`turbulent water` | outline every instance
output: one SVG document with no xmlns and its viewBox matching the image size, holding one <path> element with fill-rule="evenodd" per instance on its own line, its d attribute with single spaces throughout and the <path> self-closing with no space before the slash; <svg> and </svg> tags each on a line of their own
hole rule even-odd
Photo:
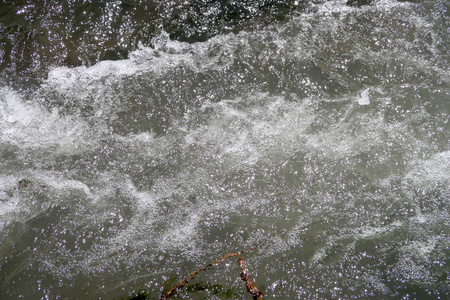
<svg viewBox="0 0 450 300">
<path fill-rule="evenodd" d="M 157 11 L 146 25 L 143 2 L 123 1 L 106 1 L 100 9 L 104 14 L 84 21 L 79 15 L 95 15 L 91 5 L 57 20 L 39 17 L 40 10 L 29 5 L 3 13 L 18 22 L 45 20 L 77 35 L 69 46 L 59 41 L 66 33 L 59 31 L 54 39 L 19 40 L 24 27 L 2 23 L 0 105 L 0 299 L 125 299 L 141 291 L 141 295 L 153 300 L 188 274 L 231 252 L 254 249 L 241 255 L 253 280 L 268 299 L 446 299 L 450 291 L 450 123 L 450 18 L 448 1 L 403 2 L 382 0 L 362 5 L 343 2 L 249 1 L 247 6 L 237 1 L 165 1 L 146 8 Z M 236 256 L 199 274 L 171 298 L 175 299 L 252 299 L 241 278 Z M 102 37 L 116 36 L 118 42 L 104 51 L 90 41 Z M 110 12 L 127 4 L 127 12 L 118 16 Z"/>
</svg>

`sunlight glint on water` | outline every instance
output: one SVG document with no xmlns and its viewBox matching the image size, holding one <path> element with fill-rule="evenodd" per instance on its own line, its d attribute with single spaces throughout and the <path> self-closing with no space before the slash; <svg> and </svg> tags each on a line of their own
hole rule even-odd
<svg viewBox="0 0 450 300">
<path fill-rule="evenodd" d="M 171 40 L 164 31 L 154 40 L 155 48 L 141 47 L 124 60 L 100 62 L 91 67 L 55 68 L 31 97 L 3 86 L 0 97 L 0 154 L 3 160 L 0 181 L 1 253 L 0 298 L 104 298 L 125 297 L 138 290 L 146 290 L 152 299 L 160 296 L 163 283 L 172 277 L 180 278 L 226 254 L 260 245 L 256 252 L 242 255 L 255 281 L 269 299 L 311 299 L 384 297 L 443 299 L 448 292 L 450 156 L 448 134 L 449 83 L 448 56 L 448 36 L 437 30 L 448 22 L 448 16 L 438 18 L 407 2 L 383 1 L 361 8 L 348 7 L 340 1 L 330 1 L 280 24 L 259 30 L 219 35 L 204 42 L 189 44 Z M 238 265 L 231 261 L 201 274 L 173 299 L 245 299 L 249 297 L 239 277 Z"/>
</svg>

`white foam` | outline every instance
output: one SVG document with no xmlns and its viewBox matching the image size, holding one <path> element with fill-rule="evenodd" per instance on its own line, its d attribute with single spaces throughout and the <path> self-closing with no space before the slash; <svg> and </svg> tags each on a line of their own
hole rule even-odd
<svg viewBox="0 0 450 300">
<path fill-rule="evenodd" d="M 211 57 L 205 61 L 204 56 L 209 52 L 211 46 L 221 44 L 226 47 L 227 44 L 232 43 L 233 34 L 213 38 L 204 43 L 191 44 L 175 41 L 169 39 L 167 33 L 163 32 L 161 35 L 155 38 L 155 48 L 140 46 L 138 49 L 130 53 L 128 59 L 113 61 L 102 61 L 92 66 L 88 67 L 82 66 L 73 68 L 61 67 L 56 68 L 50 71 L 45 86 L 69 91 L 74 90 L 94 92 L 100 85 L 91 86 L 93 82 L 112 80 L 129 76 L 138 76 L 143 73 L 148 74 L 154 73 L 157 76 L 161 76 L 175 67 L 184 64 L 197 69 L 202 69 L 214 66 L 217 58 Z"/>
<path fill-rule="evenodd" d="M 360 97 L 357 98 L 357 101 L 359 105 L 368 105 L 370 104 L 370 100 L 369 93 L 370 89 L 366 89 L 361 92 Z"/>
<path fill-rule="evenodd" d="M 307 104 L 289 102 L 281 97 L 272 97 L 265 93 L 254 93 L 246 97 L 217 103 L 204 104 L 204 110 L 208 107 L 213 109 L 215 113 L 207 125 L 201 126 L 189 132 L 186 136 L 185 141 L 187 146 L 192 144 L 201 145 L 209 152 L 219 154 L 226 167 L 242 163 L 252 165 L 261 160 L 281 160 L 287 154 L 302 148 L 306 136 L 305 131 L 311 123 L 313 116 L 309 109 Z"/>
<path fill-rule="evenodd" d="M 323 260 L 327 258 L 328 254 L 328 250 L 332 248 L 334 245 L 338 245 L 345 246 L 346 250 L 344 251 L 348 252 L 353 250 L 355 246 L 357 241 L 365 239 L 371 239 L 388 236 L 395 230 L 400 227 L 405 227 L 405 222 L 400 221 L 396 221 L 386 226 L 362 226 L 358 228 L 349 228 L 337 234 L 329 236 L 324 246 L 318 249 L 314 254 L 312 258 L 312 263 L 318 263 Z M 351 242 L 347 241 L 351 240 Z"/>
<path fill-rule="evenodd" d="M 399 249 L 399 259 L 395 266 L 395 269 L 401 277 L 411 281 L 422 282 L 434 282 L 436 274 L 429 267 L 434 255 L 433 252 L 439 253 L 440 249 L 444 249 L 445 242 L 442 240 L 447 238 L 445 237 L 433 236 L 429 236 L 419 241 L 411 241 Z M 440 256 L 441 258 L 434 261 L 436 263 L 446 255 Z"/>
<path fill-rule="evenodd" d="M 60 172 L 46 171 L 42 170 L 38 172 L 32 172 L 32 178 L 37 180 L 40 184 L 45 186 L 51 188 L 55 194 L 61 194 L 61 193 L 65 194 L 71 190 L 77 190 L 83 193 L 85 197 L 92 197 L 90 187 L 86 184 L 78 180 L 73 180 L 65 178 Z"/>
<path fill-rule="evenodd" d="M 0 133 L 0 140 L 19 146 L 21 148 L 43 149 L 65 153 L 75 153 L 86 150 L 92 146 L 91 128 L 82 120 L 73 115 L 69 116 L 60 116 L 56 107 L 50 112 L 43 108 L 39 104 L 24 100 L 15 92 L 10 91 L 0 95 L 0 126 L 2 130 Z"/>
<path fill-rule="evenodd" d="M 370 227 L 368 226 L 355 229 L 352 235 L 358 239 L 362 239 L 378 237 L 378 236 L 383 235 L 392 231 L 395 229 L 404 225 L 402 221 L 396 221 L 387 226 L 379 227 Z"/>
<path fill-rule="evenodd" d="M 412 182 L 415 186 L 419 186 L 423 188 L 428 187 L 432 187 L 436 184 L 441 184 L 445 186 L 450 186 L 450 151 L 444 151 L 435 154 L 429 158 L 424 160 L 418 160 L 415 164 L 411 166 L 409 171 L 405 177 L 406 182 Z"/>
</svg>

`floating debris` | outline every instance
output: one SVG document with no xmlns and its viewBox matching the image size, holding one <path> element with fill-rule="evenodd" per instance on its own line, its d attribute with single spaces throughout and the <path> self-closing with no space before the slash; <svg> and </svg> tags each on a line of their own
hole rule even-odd
<svg viewBox="0 0 450 300">
<path fill-rule="evenodd" d="M 229 253 L 204 267 L 200 268 L 197 270 L 191 273 L 184 279 L 175 285 L 166 293 L 161 296 L 160 300 L 165 300 L 169 298 L 174 295 L 177 290 L 187 285 L 189 281 L 195 277 L 199 273 L 215 266 L 224 262 L 228 258 L 238 256 L 246 252 L 253 252 L 256 247 L 248 250 L 244 250 L 232 253 Z M 241 274 L 241 278 L 247 282 L 246 286 L 249 291 L 253 295 L 254 299 L 262 300 L 262 293 L 256 288 L 255 284 L 251 282 L 247 272 L 245 272 L 247 277 L 248 281 L 243 278 L 244 270 Z M 238 262 L 241 266 L 242 259 L 239 258 Z M 249 289 L 250 285 L 252 288 L 251 290 Z M 256 299 L 255 295 L 259 295 Z"/>
<path fill-rule="evenodd" d="M 245 285 L 247 289 L 252 295 L 254 300 L 262 300 L 263 298 L 263 294 L 256 286 L 256 285 L 251 279 L 247 269 L 242 259 L 243 258 L 239 258 L 237 262 L 238 262 L 240 266 L 242 271 L 240 275 L 241 279 L 245 281 Z"/>
<path fill-rule="evenodd" d="M 32 184 L 32 181 L 25 179 L 23 179 L 19 181 L 18 188 L 20 190 L 26 188 Z"/>
</svg>

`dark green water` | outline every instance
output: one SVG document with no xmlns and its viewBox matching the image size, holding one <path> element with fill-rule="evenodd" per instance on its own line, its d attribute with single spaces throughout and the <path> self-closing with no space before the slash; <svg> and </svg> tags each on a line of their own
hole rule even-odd
<svg viewBox="0 0 450 300">
<path fill-rule="evenodd" d="M 63 65 L 70 66 L 91 65 L 101 60 L 115 60 L 127 58 L 128 54 L 141 44 L 145 46 L 155 46 L 152 40 L 164 30 L 169 33 L 171 39 L 187 42 L 204 41 L 216 35 L 232 32 L 236 33 L 244 29 L 259 28 L 285 20 L 291 14 L 304 11 L 309 3 L 289 0 L 277 1 L 272 0 L 248 1 L 160 1 L 156 0 L 150 1 L 129 0 L 117 1 L 83 1 L 79 0 L 63 1 L 59 0 L 41 1 L 30 0 L 16 1 L 3 0 L 0 4 L 0 39 L 2 59 L 0 66 L 4 73 L 35 77 L 43 77 L 49 69 Z"/>
<path fill-rule="evenodd" d="M 0 299 L 126 299 L 141 290 L 151 299 L 158 299 L 165 288 L 228 253 L 260 246 L 242 256 L 254 281 L 269 299 L 445 299 L 450 292 L 450 241 L 449 52 L 450 45 L 448 1 L 401 2 L 390 0 L 367 3 L 352 1 L 101 1 L 0 1 Z M 239 276 L 240 270 L 236 257 L 201 273 L 172 299 L 252 299 Z"/>
</svg>

